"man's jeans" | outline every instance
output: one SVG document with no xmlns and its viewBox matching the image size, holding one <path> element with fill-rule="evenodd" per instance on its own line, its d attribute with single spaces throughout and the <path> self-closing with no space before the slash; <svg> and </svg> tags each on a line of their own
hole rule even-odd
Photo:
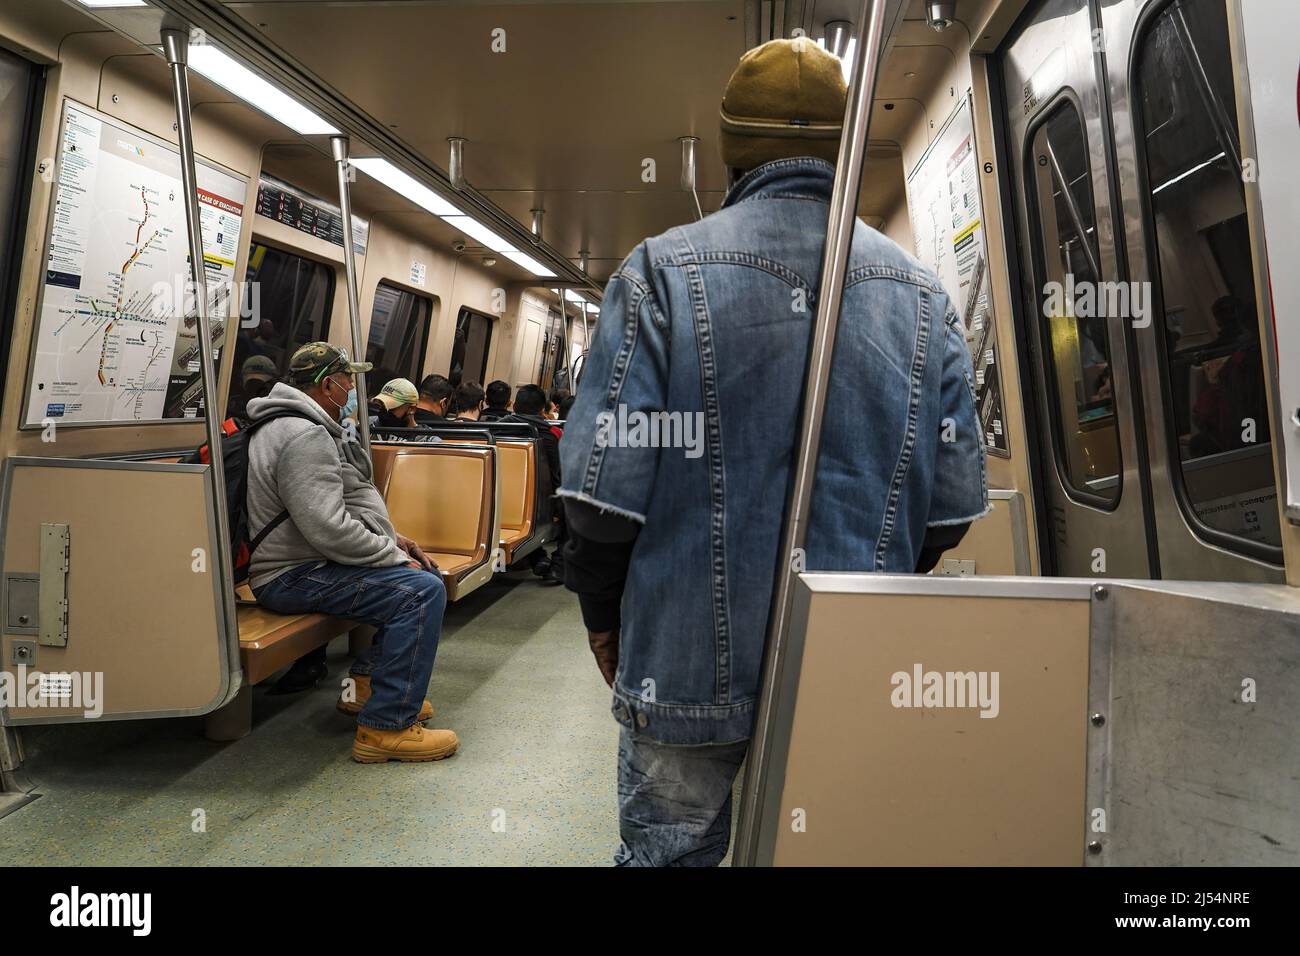
<svg viewBox="0 0 1300 956">
<path fill-rule="evenodd" d="M 725 858 L 730 838 L 733 783 L 748 746 L 748 741 L 730 744 L 681 746 L 659 744 L 624 727 L 620 731 L 618 763 L 618 787 L 621 843 L 614 860 L 616 866 L 716 866 Z"/>
<path fill-rule="evenodd" d="M 437 649 L 447 596 L 440 574 L 403 565 L 395 567 L 355 567 L 326 561 L 296 566 L 255 591 L 259 604 L 278 613 L 320 612 L 345 617 L 378 627 L 371 648 L 355 662 L 351 674 L 371 676 L 372 695 L 358 715 L 358 723 L 378 729 L 405 729 L 415 722 L 427 691 Z"/>
</svg>

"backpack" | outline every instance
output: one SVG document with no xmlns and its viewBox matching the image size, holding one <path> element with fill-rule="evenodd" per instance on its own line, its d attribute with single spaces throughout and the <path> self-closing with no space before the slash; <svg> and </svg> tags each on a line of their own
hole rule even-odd
<svg viewBox="0 0 1300 956">
<path fill-rule="evenodd" d="M 269 534 L 289 517 L 289 511 L 283 510 L 278 514 L 250 540 L 246 499 L 248 480 L 248 444 L 253 434 L 263 425 L 278 418 L 294 417 L 312 421 L 307 416 L 291 411 L 283 411 L 252 421 L 237 415 L 222 423 L 222 445 L 226 502 L 229 524 L 233 577 L 233 583 L 238 586 L 247 579 L 252 552 Z M 209 444 L 204 442 L 182 461 L 189 464 L 210 464 Z"/>
</svg>

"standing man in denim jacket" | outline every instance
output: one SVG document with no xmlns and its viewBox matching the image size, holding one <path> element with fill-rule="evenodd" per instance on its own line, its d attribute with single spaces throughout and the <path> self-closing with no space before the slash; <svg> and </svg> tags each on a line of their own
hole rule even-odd
<svg viewBox="0 0 1300 956">
<path fill-rule="evenodd" d="M 839 61 L 809 40 L 774 40 L 745 54 L 728 85 L 721 108 L 721 152 L 734 182 L 719 212 L 637 245 L 609 282 L 584 376 L 562 443 L 562 490 L 570 531 L 566 584 L 579 594 L 593 652 L 613 695 L 613 714 L 622 726 L 619 751 L 620 865 L 717 865 L 728 851 L 733 783 L 752 734 L 770 603 L 789 484 L 846 92 Z M 988 508 L 982 440 L 973 394 L 971 363 L 955 309 L 934 275 L 885 237 L 859 221 L 855 227 L 835 347 L 807 538 L 807 569 L 926 572 Z M 753 401 L 757 377 L 768 385 L 763 402 Z"/>
</svg>

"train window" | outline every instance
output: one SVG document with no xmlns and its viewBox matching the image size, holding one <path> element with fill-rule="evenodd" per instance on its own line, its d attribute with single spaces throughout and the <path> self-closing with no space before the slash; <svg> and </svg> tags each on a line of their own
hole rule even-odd
<svg viewBox="0 0 1300 956">
<path fill-rule="evenodd" d="M 1157 280 L 1166 363 L 1165 394 L 1181 481 L 1179 498 L 1192 526 L 1221 545 L 1245 551 L 1281 547 L 1264 378 L 1237 127 L 1225 4 L 1220 0 L 1177 0 L 1157 15 L 1143 35 L 1135 62 L 1136 124 L 1145 160 L 1154 250 L 1152 273 Z"/>
<path fill-rule="evenodd" d="M 374 388 L 379 389 L 383 383 L 377 380 L 385 375 L 406 378 L 418 384 L 422 377 L 421 372 L 429 335 L 432 303 L 428 298 L 400 289 L 381 281 L 376 291 L 367 341 L 366 361 L 372 362 L 382 375 L 374 376 Z"/>
<path fill-rule="evenodd" d="M 269 246 L 253 243 L 250 248 L 241 312 L 243 319 L 236 342 L 234 363 L 227 403 L 227 415 L 242 414 L 248 400 L 266 394 L 275 381 L 285 376 L 292 353 L 303 344 L 326 339 L 334 289 L 334 271 L 324 264 Z"/>
<path fill-rule="evenodd" d="M 0 332 L 0 369 L 7 368 L 14 312 L 13 303 L 21 261 L 21 245 L 19 239 L 22 235 L 29 182 L 21 173 L 29 168 L 28 158 L 33 151 L 36 135 L 38 105 L 36 99 L 39 75 L 34 65 L 0 48 L 0 312 L 4 317 L 4 328 Z"/>
<path fill-rule="evenodd" d="M 484 314 L 463 307 L 458 317 L 448 378 L 453 385 L 459 385 L 462 380 L 483 383 L 486 376 L 489 346 L 492 332 L 492 319 Z"/>
<path fill-rule="evenodd" d="M 1062 479 L 1072 496 L 1099 507 L 1113 508 L 1120 495 L 1120 450 L 1115 418 L 1108 332 L 1104 318 L 1078 316 L 1077 299 L 1086 289 L 1096 289 L 1099 273 L 1094 211 L 1083 122 L 1072 101 L 1063 99 L 1039 125 L 1031 141 L 1028 178 L 1033 182 L 1042 271 L 1038 305 L 1045 351 L 1050 360 L 1045 363 L 1056 448 Z"/>
</svg>

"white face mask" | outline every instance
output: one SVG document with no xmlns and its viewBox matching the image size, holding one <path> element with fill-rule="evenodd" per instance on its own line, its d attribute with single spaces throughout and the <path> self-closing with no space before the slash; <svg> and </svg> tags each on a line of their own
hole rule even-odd
<svg viewBox="0 0 1300 956">
<path fill-rule="evenodd" d="M 341 384 L 331 377 L 325 379 L 323 392 L 325 396 L 331 403 L 336 405 L 337 411 L 334 417 L 341 422 L 346 417 L 347 412 L 348 401 L 354 397 L 355 391 L 350 391 L 343 404 L 338 403 L 332 396 L 331 390 L 331 386 L 341 389 Z"/>
</svg>

